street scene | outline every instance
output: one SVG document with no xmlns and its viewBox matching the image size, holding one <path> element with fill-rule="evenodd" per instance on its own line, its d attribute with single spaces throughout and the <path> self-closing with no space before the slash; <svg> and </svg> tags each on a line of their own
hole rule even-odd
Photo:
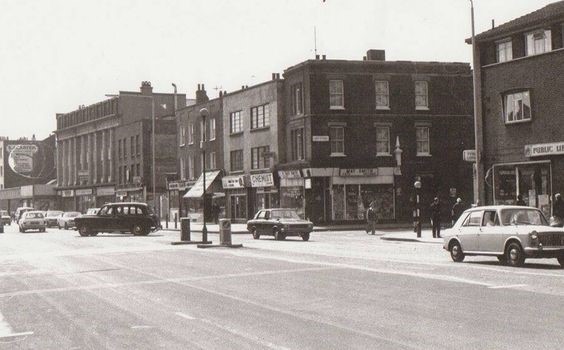
<svg viewBox="0 0 564 350">
<path fill-rule="evenodd" d="M 564 108 L 564 0 L 501 0 L 405 0 L 260 0 L 80 1 L 0 0 L 0 31 L 6 35 L 0 48 L 0 94 L 6 97 L 0 115 L 0 349 L 561 349 L 564 339 L 564 119 L 560 117 Z"/>
</svg>

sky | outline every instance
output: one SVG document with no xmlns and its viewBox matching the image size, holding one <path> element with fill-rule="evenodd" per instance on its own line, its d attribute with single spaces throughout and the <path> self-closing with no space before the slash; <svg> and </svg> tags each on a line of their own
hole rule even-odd
<svg viewBox="0 0 564 350">
<path fill-rule="evenodd" d="M 172 82 L 189 98 L 194 98 L 197 84 L 204 83 L 210 98 L 218 97 L 219 90 L 234 91 L 245 85 L 253 85 L 270 79 L 273 72 L 281 73 L 290 66 L 314 57 L 316 43 L 318 55 L 326 54 L 328 59 L 362 60 L 368 49 L 385 49 L 387 60 L 463 62 L 471 63 L 471 47 L 463 41 L 471 35 L 470 0 L 195 0 L 0 0 L 0 136 L 45 138 L 56 129 L 55 113 L 64 113 L 104 100 L 106 94 L 115 94 L 121 91 L 138 91 L 142 81 L 150 80 L 155 92 L 173 93 Z M 499 25 L 549 4 L 556 0 L 474 0 L 476 34 L 491 29 L 492 19 Z"/>
</svg>

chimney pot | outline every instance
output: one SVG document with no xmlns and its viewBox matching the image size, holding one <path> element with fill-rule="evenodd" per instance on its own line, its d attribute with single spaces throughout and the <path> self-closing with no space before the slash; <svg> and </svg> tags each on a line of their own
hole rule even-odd
<svg viewBox="0 0 564 350">
<path fill-rule="evenodd" d="M 322 60 L 326 60 L 326 55 L 324 55 L 326 54 L 322 55 Z"/>
<path fill-rule="evenodd" d="M 315 55 L 315 59 L 318 60 L 319 60 L 320 56 L 319 55 Z"/>
</svg>

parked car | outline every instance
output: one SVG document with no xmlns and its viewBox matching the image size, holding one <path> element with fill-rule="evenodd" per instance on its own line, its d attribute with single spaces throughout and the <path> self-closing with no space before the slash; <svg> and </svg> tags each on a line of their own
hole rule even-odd
<svg viewBox="0 0 564 350">
<path fill-rule="evenodd" d="M 57 219 L 57 225 L 59 229 L 63 228 L 66 230 L 71 228 L 75 228 L 75 219 L 81 215 L 81 212 L 72 211 L 70 212 L 65 212 L 60 216 Z"/>
<path fill-rule="evenodd" d="M 58 225 L 58 219 L 63 213 L 63 211 L 47 211 L 45 215 L 46 226 L 47 228 L 52 227 L 57 227 Z"/>
<path fill-rule="evenodd" d="M 564 229 L 550 226 L 543 213 L 538 208 L 519 206 L 484 206 L 468 209 L 463 213 L 452 228 L 445 231 L 444 236 L 444 249 L 449 251 L 453 261 L 460 262 L 464 260 L 465 256 L 484 255 L 496 256 L 500 262 L 513 266 L 522 266 L 526 258 L 557 258 L 560 265 L 564 268 Z"/>
<path fill-rule="evenodd" d="M 109 203 L 102 206 L 97 214 L 93 215 L 83 215 L 75 219 L 75 223 L 78 231 L 81 236 L 94 236 L 101 232 L 112 232 L 131 233 L 137 236 L 144 236 L 149 234 L 150 232 L 159 229 L 149 211 L 147 204 L 135 202 L 121 202 L 117 203 Z"/>
<path fill-rule="evenodd" d="M 10 225 L 11 223 L 11 218 L 8 212 L 9 211 L 4 210 L 0 210 L 0 216 L 1 224 L 6 225 Z"/>
<path fill-rule="evenodd" d="M 19 221 L 22 216 L 22 214 L 28 211 L 32 211 L 36 210 L 32 207 L 18 207 L 16 210 L 15 215 L 14 213 L 15 222 L 19 224 Z"/>
<path fill-rule="evenodd" d="M 259 239 L 261 235 L 267 235 L 274 236 L 276 240 L 283 240 L 289 236 L 300 236 L 304 241 L 308 241 L 313 230 L 313 223 L 307 220 L 301 219 L 297 213 L 293 209 L 274 208 L 272 209 L 263 209 L 258 211 L 253 218 L 247 222 L 247 230 L 252 234 L 254 239 Z"/>
<path fill-rule="evenodd" d="M 86 212 L 86 215 L 93 215 L 97 214 L 100 209 L 101 208 L 88 208 Z"/>
<path fill-rule="evenodd" d="M 22 215 L 18 223 L 19 227 L 19 231 L 23 233 L 31 229 L 35 229 L 41 232 L 45 232 L 46 226 L 44 215 L 42 211 L 25 211 Z"/>
</svg>

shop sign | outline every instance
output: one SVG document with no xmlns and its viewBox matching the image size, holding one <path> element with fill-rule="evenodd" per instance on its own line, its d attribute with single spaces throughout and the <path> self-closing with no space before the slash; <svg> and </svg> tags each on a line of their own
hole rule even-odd
<svg viewBox="0 0 564 350">
<path fill-rule="evenodd" d="M 178 190 L 178 191 L 182 190 L 186 190 L 188 187 L 188 182 L 186 181 L 174 181 L 168 183 L 168 190 Z"/>
<path fill-rule="evenodd" d="M 312 141 L 315 142 L 329 142 L 329 136 L 327 135 L 313 135 L 312 137 Z"/>
<path fill-rule="evenodd" d="M 301 178 L 302 176 L 300 171 L 299 169 L 297 170 L 292 170 L 278 171 L 278 173 L 279 177 L 283 179 L 294 178 Z"/>
<path fill-rule="evenodd" d="M 378 168 L 352 168 L 348 169 L 340 169 L 340 176 L 346 177 L 359 176 L 377 176 L 378 174 Z"/>
<path fill-rule="evenodd" d="M 240 175 L 236 176 L 227 176 L 222 178 L 222 184 L 224 189 L 244 188 L 245 186 L 244 175 Z"/>
<path fill-rule="evenodd" d="M 77 175 L 78 173 L 78 178 L 81 180 L 88 180 L 89 176 L 89 170 L 78 170 Z"/>
<path fill-rule="evenodd" d="M 60 192 L 59 190 L 59 195 L 62 197 L 73 197 L 74 195 L 74 190 L 61 190 Z"/>
<path fill-rule="evenodd" d="M 463 160 L 469 162 L 476 162 L 476 151 L 474 150 L 463 150 Z"/>
<path fill-rule="evenodd" d="M 553 155 L 564 154 L 564 142 L 559 142 L 555 143 L 548 143 L 542 144 L 524 145 L 524 153 L 526 157 L 533 157 L 540 156 Z"/>
<path fill-rule="evenodd" d="M 20 192 L 22 197 L 32 197 L 33 195 L 33 185 L 28 185 L 26 186 L 21 186 Z"/>
<path fill-rule="evenodd" d="M 83 196 L 92 195 L 93 191 L 91 188 L 89 189 L 77 189 L 76 192 L 76 196 Z"/>
<path fill-rule="evenodd" d="M 304 188 L 307 189 L 311 189 L 312 187 L 312 185 L 311 178 L 306 178 L 304 181 Z"/>
<path fill-rule="evenodd" d="M 273 175 L 272 173 L 263 173 L 261 174 L 252 174 L 250 177 L 251 183 L 251 187 L 269 187 L 274 186 Z"/>
<path fill-rule="evenodd" d="M 118 190 L 117 192 L 116 190 L 116 196 L 120 197 L 124 197 L 127 196 L 127 191 L 122 190 Z"/>
<path fill-rule="evenodd" d="M 100 187 L 96 189 L 96 192 L 97 196 L 111 196 L 115 195 L 115 188 L 113 187 Z"/>
</svg>

